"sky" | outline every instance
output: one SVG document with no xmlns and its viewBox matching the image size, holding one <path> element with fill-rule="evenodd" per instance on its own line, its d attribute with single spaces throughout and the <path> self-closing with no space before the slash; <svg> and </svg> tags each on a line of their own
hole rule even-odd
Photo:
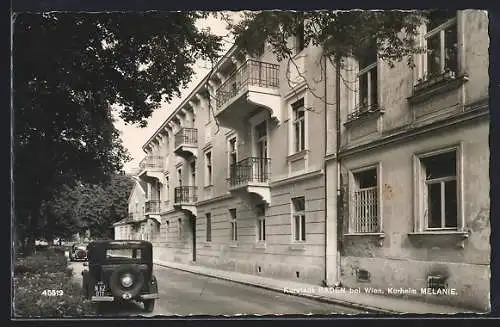
<svg viewBox="0 0 500 327">
<path fill-rule="evenodd" d="M 141 128 L 135 125 L 128 125 L 119 119 L 115 122 L 115 127 L 120 131 L 123 144 L 133 159 L 131 162 L 126 163 L 124 168 L 126 172 L 131 172 L 138 167 L 139 162 L 144 158 L 145 154 L 142 149 L 142 145 L 148 140 L 161 125 L 171 113 L 182 101 L 198 84 L 206 75 L 209 71 L 209 64 L 200 60 L 196 63 L 194 68 L 195 72 L 187 88 L 181 92 L 181 97 L 175 98 L 169 103 L 162 103 L 161 107 L 155 110 L 149 119 L 147 127 Z M 209 27 L 212 33 L 223 36 L 227 35 L 226 24 L 222 21 L 213 17 L 211 17 L 197 23 L 199 29 Z M 228 50 L 232 44 L 232 40 L 229 36 L 224 43 L 224 52 Z M 232 18 L 237 20 L 238 12 L 231 13 Z"/>
</svg>

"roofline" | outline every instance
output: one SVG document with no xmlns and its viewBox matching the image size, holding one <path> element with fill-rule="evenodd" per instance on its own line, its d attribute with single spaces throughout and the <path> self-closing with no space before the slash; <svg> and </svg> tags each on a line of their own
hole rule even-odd
<svg viewBox="0 0 500 327">
<path fill-rule="evenodd" d="M 147 153 L 146 148 L 158 135 L 178 112 L 200 91 L 200 89 L 206 85 L 212 74 L 217 71 L 220 66 L 222 62 L 232 55 L 236 50 L 238 48 L 236 44 L 233 44 L 229 50 L 219 59 L 211 71 L 205 75 L 205 76 L 198 84 L 186 97 L 177 107 L 165 120 L 160 126 L 153 134 L 144 144 L 142 148 L 145 153 Z"/>
</svg>

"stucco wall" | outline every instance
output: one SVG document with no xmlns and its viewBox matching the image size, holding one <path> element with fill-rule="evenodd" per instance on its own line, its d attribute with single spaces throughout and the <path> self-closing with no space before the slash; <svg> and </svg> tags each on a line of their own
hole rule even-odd
<svg viewBox="0 0 500 327">
<path fill-rule="evenodd" d="M 489 302 L 489 272 L 490 252 L 489 239 L 490 235 L 489 216 L 489 179 L 488 175 L 489 159 L 488 136 L 488 122 L 484 121 L 475 122 L 415 138 L 402 144 L 396 144 L 344 159 L 343 163 L 345 171 L 380 162 L 382 169 L 380 180 L 383 189 L 382 206 L 383 231 L 385 235 L 382 246 L 378 245 L 371 236 L 345 236 L 343 253 L 341 261 L 342 273 L 342 280 L 347 286 L 367 285 L 357 282 L 355 273 L 357 269 L 364 269 L 370 272 L 371 280 L 368 286 L 415 288 L 426 287 L 427 274 L 435 268 L 445 274 L 449 274 L 448 287 L 457 289 L 459 295 L 455 297 L 431 297 L 427 299 L 485 308 Z M 413 231 L 414 221 L 413 179 L 412 154 L 443 148 L 462 142 L 463 160 L 463 189 L 465 229 L 470 231 L 470 236 L 465 242 L 463 249 L 456 246 L 460 239 L 449 235 L 428 236 L 421 241 L 415 236 L 408 236 Z"/>
</svg>

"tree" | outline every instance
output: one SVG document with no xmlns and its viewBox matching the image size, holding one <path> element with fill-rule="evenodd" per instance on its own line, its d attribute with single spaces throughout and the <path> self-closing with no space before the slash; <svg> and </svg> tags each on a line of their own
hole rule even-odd
<svg viewBox="0 0 500 327">
<path fill-rule="evenodd" d="M 45 237 L 49 242 L 56 237 L 68 238 L 77 233 L 87 230 L 89 230 L 93 237 L 102 238 L 106 238 L 111 236 L 113 223 L 126 217 L 128 213 L 128 197 L 132 189 L 134 182 L 130 176 L 122 175 L 117 174 L 111 177 L 110 181 L 99 185 L 89 184 L 78 184 L 71 188 L 65 185 L 61 189 L 52 200 L 44 202 L 42 209 L 43 217 L 41 232 L 41 236 Z"/>
<path fill-rule="evenodd" d="M 87 183 L 100 183 L 121 169 L 128 156 L 121 143 L 118 132 L 113 125 L 113 116 L 117 115 L 127 123 L 135 123 L 145 127 L 146 120 L 162 100 L 169 101 L 186 86 L 193 74 L 192 66 L 197 59 L 217 56 L 220 49 L 220 38 L 197 30 L 195 22 L 206 15 L 194 12 L 150 12 L 136 13 L 70 14 L 66 13 L 24 13 L 13 16 L 13 85 L 14 143 L 15 223 L 21 239 L 29 236 L 29 245 L 33 246 L 40 222 L 40 216 L 43 203 L 52 200 L 62 185 L 74 186 L 77 180 Z"/>
<path fill-rule="evenodd" d="M 324 56 L 332 62 L 338 62 L 342 65 L 345 58 L 362 54 L 365 50 L 375 39 L 378 49 L 379 57 L 392 65 L 396 61 L 406 58 L 409 65 L 413 65 L 413 54 L 423 51 L 416 42 L 416 36 L 419 28 L 428 15 L 427 11 L 372 11 L 352 10 L 348 11 L 314 11 L 308 12 L 276 11 L 246 12 L 238 23 L 234 24 L 226 17 L 228 28 L 234 35 L 237 44 L 251 54 L 257 53 L 265 43 L 269 44 L 279 61 L 292 58 L 295 50 L 288 39 L 302 33 L 304 45 L 312 44 L 321 48 Z"/>
</svg>

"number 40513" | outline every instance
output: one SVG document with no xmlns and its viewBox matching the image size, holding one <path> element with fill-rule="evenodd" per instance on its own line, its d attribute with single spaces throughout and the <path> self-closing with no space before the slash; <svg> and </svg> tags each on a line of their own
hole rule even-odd
<svg viewBox="0 0 500 327">
<path fill-rule="evenodd" d="M 45 296 L 62 296 L 64 294 L 63 290 L 44 290 L 43 292 L 42 290 L 42 295 Z"/>
</svg>

